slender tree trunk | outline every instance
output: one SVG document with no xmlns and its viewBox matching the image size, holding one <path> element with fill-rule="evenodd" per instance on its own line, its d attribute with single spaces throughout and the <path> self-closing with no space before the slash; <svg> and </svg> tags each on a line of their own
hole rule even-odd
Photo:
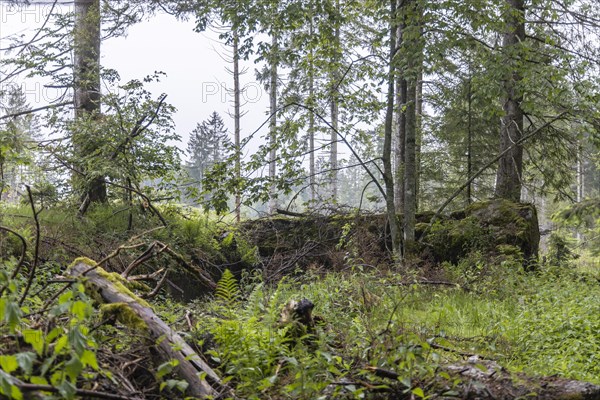
<svg viewBox="0 0 600 400">
<path fill-rule="evenodd" d="M 75 119 L 98 118 L 100 111 L 100 43 L 101 39 L 100 16 L 100 0 L 75 0 L 74 56 L 74 93 Z M 103 176 L 97 176 L 90 179 L 86 179 L 87 183 L 81 183 L 85 207 L 79 210 L 84 212 L 88 205 L 93 202 L 105 202 L 107 198 L 107 191 Z M 90 139 L 87 132 L 74 132 L 73 137 L 74 146 L 79 157 L 85 157 L 94 152 L 94 146 L 89 145 Z M 87 175 L 93 172 L 82 170 Z M 78 177 L 74 182 L 81 181 Z"/>
<path fill-rule="evenodd" d="M 405 136 L 406 134 L 405 107 L 407 100 L 407 91 L 406 80 L 398 69 L 396 80 L 396 128 L 395 171 L 395 207 L 398 214 L 404 214 L 404 174 L 405 152 Z M 397 47 L 401 47 L 403 24 L 400 23 L 397 34 L 399 43 Z"/>
<path fill-rule="evenodd" d="M 338 141 L 337 132 L 339 132 L 339 72 L 338 68 L 341 58 L 340 49 L 341 45 L 340 40 L 340 33 L 339 20 L 340 6 L 339 1 L 335 1 L 335 8 L 336 16 L 333 37 L 333 55 L 332 59 L 333 71 L 331 75 L 331 121 L 333 129 L 330 135 L 331 144 L 330 155 L 330 167 L 331 171 L 330 180 L 331 199 L 335 202 L 337 198 L 337 188 L 338 148 L 337 143 Z"/>
<path fill-rule="evenodd" d="M 392 245 L 392 251 L 395 258 L 400 259 L 399 229 L 394 198 L 394 182 L 392 165 L 391 161 L 392 153 L 392 143 L 394 108 L 394 92 L 395 82 L 394 73 L 396 69 L 394 60 L 396 51 L 397 20 L 397 13 L 396 0 L 390 0 L 390 42 L 389 63 L 388 82 L 387 105 L 384 129 L 384 140 L 382 157 L 384 170 L 383 177 L 385 185 L 387 218 L 389 222 Z"/>
<path fill-rule="evenodd" d="M 406 75 L 407 93 L 407 101 L 404 108 L 405 112 L 405 152 L 404 175 L 404 203 L 403 226 L 403 252 L 405 259 L 411 254 L 414 248 L 415 236 L 416 212 L 416 198 L 417 164 L 416 160 L 417 126 L 416 108 L 417 98 L 417 85 L 419 73 L 417 69 L 422 56 L 419 44 L 417 39 L 412 39 L 407 45 L 407 71 Z M 418 6 L 414 0 L 410 0 L 403 3 L 405 19 L 406 21 L 405 29 L 414 29 L 414 25 L 418 23 L 416 12 Z"/>
<path fill-rule="evenodd" d="M 316 179 L 315 156 L 315 118 L 314 114 L 311 110 L 309 113 L 309 126 L 308 126 L 310 158 L 309 163 L 309 179 L 311 199 L 312 203 L 316 201 Z M 308 106 L 314 109 L 315 105 L 314 70 L 314 57 L 312 45 L 309 52 L 310 59 L 309 60 L 309 69 L 308 73 L 309 83 Z M 312 18 L 310 19 L 309 33 L 311 37 L 314 35 L 314 30 Z"/>
<path fill-rule="evenodd" d="M 420 192 L 421 170 L 421 155 L 422 133 L 423 109 L 423 80 L 422 63 L 419 66 L 419 72 L 416 85 L 416 102 L 415 106 L 416 130 L 416 148 L 415 146 L 416 160 L 415 196 L 415 209 L 417 213 L 420 208 Z M 421 62 L 423 58 L 419 58 Z"/>
<path fill-rule="evenodd" d="M 416 155 L 416 80 L 413 78 L 407 80 L 406 128 L 405 145 L 404 191 L 404 211 L 403 218 L 404 248 L 403 252 L 405 257 L 411 252 L 415 239 L 416 207 L 416 176 L 417 172 Z"/>
<path fill-rule="evenodd" d="M 522 78 L 519 72 L 519 47 L 525 39 L 525 26 L 524 17 L 525 11 L 524 0 L 504 0 L 507 4 L 506 17 L 506 31 L 503 38 L 503 50 L 506 57 L 506 63 L 510 68 L 504 82 L 504 92 L 503 103 L 504 115 L 501 121 L 500 142 L 500 151 L 504 151 L 514 143 L 519 141 L 523 134 L 523 112 L 521 105 L 523 97 L 519 87 Z M 514 201 L 520 201 L 522 184 L 523 154 L 523 147 L 519 145 L 514 147 L 499 160 L 497 172 L 495 193 L 496 197 L 508 199 Z"/>
<path fill-rule="evenodd" d="M 583 201 L 585 194 L 585 181 L 584 176 L 585 172 L 583 156 L 583 146 L 580 139 L 578 140 L 577 147 L 577 168 L 576 172 L 577 184 L 577 192 L 576 201 L 579 203 Z M 583 240 L 583 236 L 580 230 L 577 230 L 576 236 L 579 241 Z"/>
<path fill-rule="evenodd" d="M 279 47 L 277 35 L 273 34 L 272 39 L 270 59 L 270 83 L 269 87 L 270 107 L 270 111 L 271 117 L 269 125 L 270 129 L 270 143 L 269 168 L 270 187 L 269 200 L 269 213 L 274 214 L 277 208 L 275 179 L 276 177 L 276 164 L 277 150 L 276 152 L 277 122 L 276 114 L 277 108 L 278 58 Z"/>
<path fill-rule="evenodd" d="M 237 223 L 241 222 L 241 194 L 239 184 L 240 186 L 241 174 L 241 165 L 240 130 L 241 108 L 241 93 L 240 82 L 239 59 L 239 41 L 238 30 L 234 26 L 233 33 L 233 69 L 234 91 L 234 139 L 235 161 L 235 176 L 238 182 L 235 191 L 235 213 Z"/>
<path fill-rule="evenodd" d="M 467 158 L 467 177 L 469 181 L 472 176 L 472 139 L 473 135 L 472 128 L 472 79 L 471 64 L 469 61 L 469 75 L 467 85 L 467 144 L 466 148 Z M 471 204 L 472 200 L 472 182 L 469 182 L 466 189 L 466 199 L 467 205 Z"/>
</svg>

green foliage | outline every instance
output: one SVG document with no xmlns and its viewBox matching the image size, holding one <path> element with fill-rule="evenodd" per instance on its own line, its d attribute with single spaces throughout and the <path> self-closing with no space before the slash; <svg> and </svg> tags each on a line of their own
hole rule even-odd
<svg viewBox="0 0 600 400">
<path fill-rule="evenodd" d="M 27 383 L 50 385 L 56 387 L 63 398 L 73 399 L 76 382 L 87 381 L 94 381 L 102 371 L 97 360 L 96 353 L 98 344 L 90 332 L 90 327 L 93 320 L 93 311 L 90 299 L 85 295 L 83 285 L 78 282 L 58 296 L 57 302 L 49 311 L 47 317 L 54 321 L 54 327 L 49 330 L 38 329 L 32 325 L 32 321 L 24 316 L 43 307 L 37 298 L 29 298 L 23 305 L 19 305 L 20 291 L 25 282 L 20 278 L 7 281 L 8 276 L 3 272 L 0 276 L 0 288 L 7 284 L 7 289 L 0 298 L 0 333 L 10 332 L 18 337 L 22 337 L 25 346 L 16 346 L 17 351 L 0 356 L 0 366 L 2 370 L 0 377 L 0 394 L 12 399 L 22 398 L 17 388 L 10 384 L 11 376 Z M 6 265 L 14 268 L 13 264 Z"/>
<path fill-rule="evenodd" d="M 535 290 L 525 297 L 519 306 L 514 321 L 506 320 L 502 324 L 507 336 L 517 344 L 507 357 L 513 367 L 548 375 L 555 374 L 571 378 L 594 382 L 598 383 L 599 370 L 598 363 L 593 361 L 600 357 L 600 342 L 594 332 L 600 329 L 599 306 L 599 298 L 596 280 L 582 278 L 573 272 L 560 267 L 551 267 L 538 278 L 532 278 L 535 283 Z"/>
<path fill-rule="evenodd" d="M 236 302 L 240 300 L 240 291 L 238 283 L 231 271 L 227 267 L 224 271 L 220 279 L 217 283 L 215 294 L 216 299 L 223 302 L 227 306 L 234 306 Z"/>
</svg>

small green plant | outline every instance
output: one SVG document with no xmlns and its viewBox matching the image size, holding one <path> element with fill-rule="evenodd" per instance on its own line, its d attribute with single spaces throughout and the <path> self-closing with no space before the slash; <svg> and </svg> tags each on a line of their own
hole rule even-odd
<svg viewBox="0 0 600 400">
<path fill-rule="evenodd" d="M 227 306 L 234 306 L 240 299 L 240 292 L 239 285 L 236 279 L 231 271 L 227 267 L 224 271 L 221 278 L 218 282 L 216 287 L 215 294 L 216 299 L 222 302 Z"/>
</svg>

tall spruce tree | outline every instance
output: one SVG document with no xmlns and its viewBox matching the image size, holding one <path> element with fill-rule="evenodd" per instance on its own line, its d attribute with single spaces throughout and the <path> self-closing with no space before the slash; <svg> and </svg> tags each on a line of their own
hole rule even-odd
<svg viewBox="0 0 600 400">
<path fill-rule="evenodd" d="M 187 147 L 187 152 L 189 157 L 189 161 L 187 167 L 190 177 L 195 180 L 198 188 L 202 188 L 202 181 L 206 176 L 207 171 L 216 164 L 225 160 L 230 153 L 231 145 L 228 132 L 224 125 L 222 117 L 215 111 L 203 123 L 198 123 L 195 129 L 191 132 Z"/>
</svg>

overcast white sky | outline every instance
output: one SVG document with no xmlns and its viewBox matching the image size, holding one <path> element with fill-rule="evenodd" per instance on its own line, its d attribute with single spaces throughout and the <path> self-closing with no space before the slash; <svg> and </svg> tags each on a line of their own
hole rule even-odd
<svg viewBox="0 0 600 400">
<path fill-rule="evenodd" d="M 178 110 L 174 117 L 177 131 L 183 137 L 181 148 L 185 148 L 189 134 L 197 124 L 207 118 L 212 111 L 217 111 L 222 115 L 229 130 L 233 131 L 233 123 L 227 112 L 232 110 L 231 97 L 226 88 L 232 88 L 232 77 L 226 71 L 227 64 L 216 52 L 223 50 L 214 33 L 194 33 L 194 22 L 182 22 L 167 14 L 160 14 L 129 29 L 127 37 L 114 38 L 104 42 L 101 49 L 103 66 L 116 69 L 124 82 L 136 78 L 140 79 L 157 71 L 163 71 L 168 75 L 159 83 L 149 87 L 155 96 L 167 93 L 167 101 L 174 105 Z M 42 24 L 52 4 L 42 4 L 14 7 L 0 0 L 0 49 L 9 45 L 5 37 L 17 33 L 22 33 L 29 37 L 35 33 L 35 28 Z M 268 97 L 258 83 L 254 82 L 254 64 L 247 63 L 248 73 L 241 80 L 249 86 L 244 98 L 247 103 L 244 109 L 247 113 L 242 120 L 242 135 L 251 133 L 265 121 L 268 104 Z M 45 104 L 47 99 L 54 97 L 52 91 L 42 87 L 39 82 L 30 81 L 24 83 L 29 102 L 34 107 Z M 62 10 L 69 10 L 70 4 L 61 4 Z"/>
</svg>

